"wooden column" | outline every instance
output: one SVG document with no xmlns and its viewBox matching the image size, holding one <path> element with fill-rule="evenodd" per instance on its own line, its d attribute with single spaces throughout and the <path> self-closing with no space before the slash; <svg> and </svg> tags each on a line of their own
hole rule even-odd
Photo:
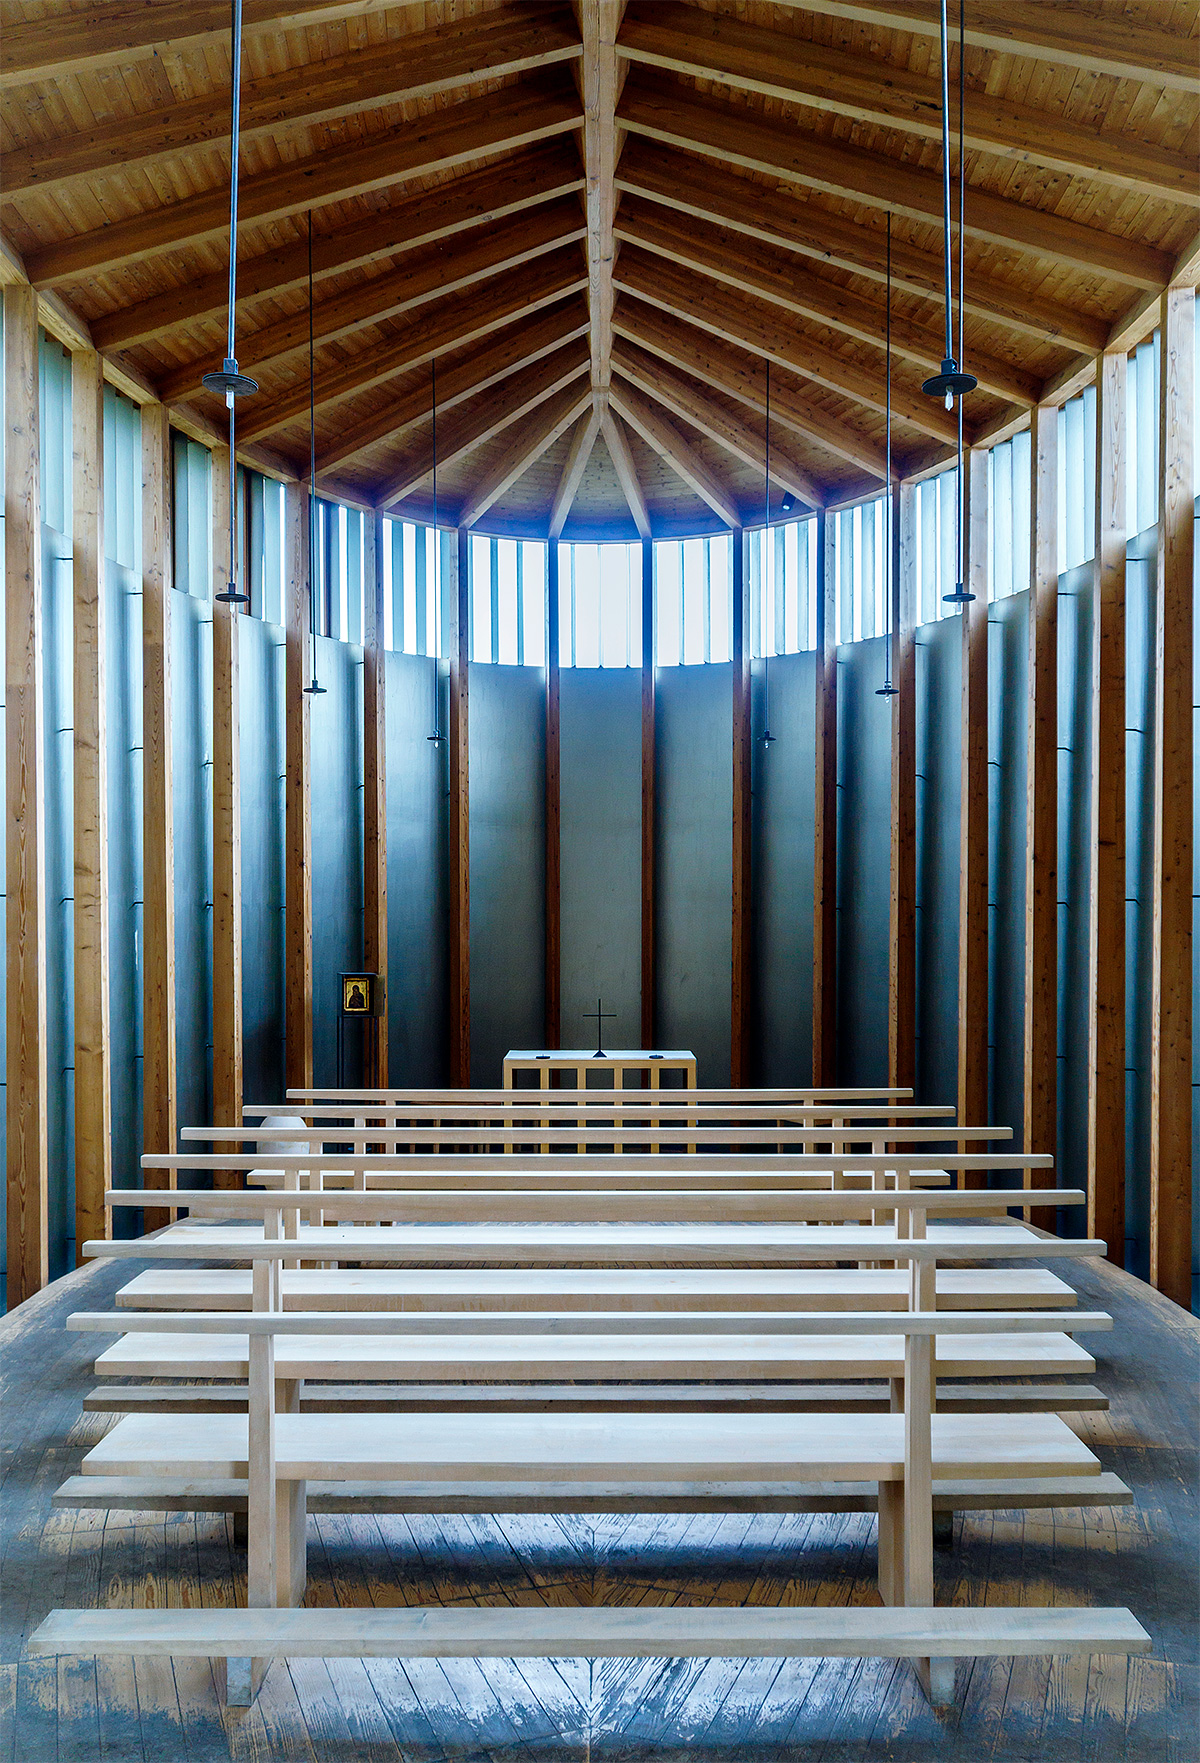
<svg viewBox="0 0 1200 1763">
<path fill-rule="evenodd" d="M 655 908 L 656 890 L 655 835 L 655 777 L 656 747 L 654 613 L 654 555 L 652 538 L 642 538 L 641 814 L 641 1040 L 643 1048 L 654 1047 L 656 1015 Z"/>
<path fill-rule="evenodd" d="M 1190 288 L 1171 288 L 1163 295 L 1160 322 L 1159 528 L 1157 566 L 1150 1159 L 1151 1206 L 1150 1275 L 1155 1286 L 1190 1312 L 1192 1251 L 1192 1013 L 1194 634 L 1194 294 Z"/>
<path fill-rule="evenodd" d="M 1057 556 L 1057 408 L 1044 404 L 1031 411 L 1030 593 L 1028 639 L 1024 973 L 1024 1060 L 1023 1075 L 1024 1150 L 1055 1155 L 1057 1142 L 1057 825 L 1058 757 L 1057 622 L 1058 573 Z M 1040 1228 L 1053 1229 L 1057 1221 L 1052 1208 L 1038 1208 L 1031 1217 Z M 1027 1186 L 1054 1185 L 1053 1171 L 1029 1172 Z"/>
<path fill-rule="evenodd" d="M 243 1062 L 240 751 L 239 606 L 215 599 L 235 577 L 229 554 L 229 450 L 223 446 L 212 449 L 213 713 L 213 897 L 212 940 L 213 1124 L 231 1126 L 240 1124 L 243 1095 Z M 235 1186 L 232 1172 L 216 1172 L 214 1186 Z"/>
<path fill-rule="evenodd" d="M 388 947 L 386 725 L 386 658 L 383 561 L 384 553 L 383 516 L 366 516 L 364 529 L 364 968 L 381 976 L 385 1013 L 369 1024 L 369 1051 L 363 1078 L 369 1087 L 388 1088 Z"/>
<path fill-rule="evenodd" d="M 83 1243 L 109 1234 L 104 1195 L 112 1180 L 109 972 L 106 669 L 106 572 L 104 538 L 103 383 L 100 359 L 95 351 L 81 350 L 72 354 L 73 512 L 74 1061 L 75 1065 L 74 1131 L 76 1262 L 81 1264 Z"/>
<path fill-rule="evenodd" d="M 311 679 L 309 581 L 310 512 L 308 486 L 303 483 L 288 483 L 285 488 L 286 651 L 285 658 L 286 773 L 285 951 L 286 1083 L 291 1088 L 311 1088 L 313 1081 L 311 839 L 310 774 L 310 699 L 303 691 Z"/>
<path fill-rule="evenodd" d="M 48 1212 L 45 837 L 42 775 L 42 577 L 38 325 L 36 295 L 27 284 L 4 288 L 5 474 L 6 863 L 6 1006 L 8 1306 L 12 1307 L 37 1292 L 48 1280 Z"/>
<path fill-rule="evenodd" d="M 1088 1141 L 1088 1234 L 1105 1239 L 1110 1259 L 1123 1266 L 1125 1241 L 1126 1095 L 1126 874 L 1125 849 L 1126 739 L 1126 356 L 1123 351 L 1101 356 L 1097 362 L 1095 599 L 1091 669 L 1092 716 Z M 1058 570 L 1053 539 L 1050 566 Z"/>
<path fill-rule="evenodd" d="M 172 469 L 170 432 L 166 408 L 153 402 L 142 407 L 143 815 L 143 1141 L 146 1152 L 173 1153 L 176 1149 L 175 946 L 175 902 L 173 828 L 171 612 L 172 553 L 170 516 Z M 167 1213 L 154 1208 L 143 1215 L 147 1230 L 167 1223 Z M 164 1172 L 145 1171 L 146 1186 L 170 1185 Z"/>
<path fill-rule="evenodd" d="M 749 1082 L 751 1075 L 752 833 L 751 800 L 752 729 L 751 724 L 751 647 L 748 554 L 744 528 L 732 528 L 732 668 L 733 690 L 732 721 L 732 873 L 731 1084 L 740 1088 Z M 764 546 L 770 534 L 764 534 Z"/>
<path fill-rule="evenodd" d="M 891 833 L 889 946 L 889 1087 L 915 1086 L 916 1015 L 916 799 L 915 668 L 916 581 L 915 568 L 915 488 L 911 484 L 892 487 L 892 566 L 898 587 L 898 613 L 892 633 L 892 673 L 896 694 L 891 700 Z"/>
<path fill-rule="evenodd" d="M 837 711 L 834 522 L 822 512 L 817 514 L 816 664 L 813 987 L 812 1083 L 816 1088 L 836 1083 L 836 926 L 837 846 Z"/>
<path fill-rule="evenodd" d="M 963 1125 L 985 1125 L 988 1111 L 988 833 L 987 480 L 987 453 L 981 449 L 969 449 L 964 459 L 965 485 L 966 583 L 976 599 L 962 608 L 960 827 L 958 1118 Z M 964 1176 L 964 1186 L 986 1186 L 985 1171 Z"/>
<path fill-rule="evenodd" d="M 451 1085 L 465 1087 L 470 1085 L 470 960 L 469 795 L 469 530 L 459 527 L 456 536 L 455 563 L 450 582 L 449 773 L 450 1001 L 449 1075 Z"/>
<path fill-rule="evenodd" d="M 561 1044 L 561 808 L 560 785 L 559 545 L 557 537 L 550 537 L 547 547 L 545 776 L 544 1034 L 546 1048 L 558 1048 Z"/>
</svg>

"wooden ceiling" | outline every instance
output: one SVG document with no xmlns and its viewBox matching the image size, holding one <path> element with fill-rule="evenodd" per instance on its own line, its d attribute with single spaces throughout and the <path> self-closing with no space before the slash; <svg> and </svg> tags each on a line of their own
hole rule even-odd
<svg viewBox="0 0 1200 1763">
<path fill-rule="evenodd" d="M 941 358 L 941 158 L 936 0 L 514 0 L 394 6 L 383 0 L 245 0 L 237 355 L 262 391 L 239 405 L 239 451 L 272 471 L 304 477 L 308 458 L 308 214 L 313 220 L 317 484 L 327 493 L 422 520 L 433 512 L 433 386 L 436 379 L 439 518 L 527 535 L 614 536 L 703 530 L 762 519 L 768 394 L 772 512 L 785 493 L 807 508 L 865 495 L 884 478 L 884 228 L 893 216 L 894 465 L 908 476 L 949 456 L 955 421 L 919 387 Z M 991 440 L 1017 426 L 1033 403 L 1085 383 L 1098 351 L 1147 334 L 1163 286 L 1195 282 L 1200 253 L 1197 10 L 1192 0 L 967 0 L 965 364 L 981 382 L 964 407 L 968 439 Z M 199 381 L 224 356 L 229 164 L 229 4 L 217 0 L 3 0 L 3 271 L 37 286 L 48 326 L 92 341 L 118 385 L 168 402 L 179 424 L 219 436 L 224 412 Z"/>
</svg>

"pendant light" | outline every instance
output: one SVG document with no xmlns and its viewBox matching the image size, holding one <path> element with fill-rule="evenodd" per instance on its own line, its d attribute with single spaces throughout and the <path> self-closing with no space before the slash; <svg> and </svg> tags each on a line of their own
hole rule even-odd
<svg viewBox="0 0 1200 1763">
<path fill-rule="evenodd" d="M 231 37 L 231 153 L 229 266 L 226 353 L 221 370 L 207 373 L 201 378 L 205 390 L 224 396 L 229 416 L 229 566 L 226 590 L 214 597 L 219 603 L 246 604 L 248 597 L 237 589 L 236 509 L 235 398 L 258 392 L 258 382 L 241 372 L 234 352 L 237 246 L 242 0 L 232 0 Z"/>
<path fill-rule="evenodd" d="M 771 366 L 769 358 L 766 363 L 766 413 L 764 487 L 764 516 L 760 576 L 760 583 L 765 586 L 768 547 L 771 535 L 770 522 L 770 437 L 771 431 L 770 376 Z M 764 655 L 764 732 L 762 738 L 764 746 L 768 747 L 778 738 L 771 733 L 769 725 L 770 717 L 769 655 Z"/>
<path fill-rule="evenodd" d="M 310 468 L 308 500 L 309 524 L 309 612 L 312 677 L 309 685 L 302 689 L 307 696 L 324 695 L 326 688 L 320 685 L 317 670 L 317 632 L 314 561 L 316 552 L 317 522 L 317 507 L 315 487 L 315 351 L 314 338 L 312 214 L 311 208 L 308 213 L 308 309 L 309 333 Z"/>
<path fill-rule="evenodd" d="M 436 360 L 432 357 L 430 363 L 431 387 L 432 453 L 433 469 L 432 478 L 434 554 L 434 605 L 440 619 L 440 535 L 438 525 L 438 451 L 437 428 Z M 440 679 L 435 665 L 434 686 L 435 731 L 426 739 L 430 742 L 440 744 L 445 738 L 440 727 Z"/>
<path fill-rule="evenodd" d="M 946 411 L 953 409 L 955 398 L 974 390 L 977 385 L 977 378 L 961 369 L 954 352 L 952 285 L 951 193 L 947 7 L 947 0 L 940 0 L 940 36 L 942 104 L 944 297 L 944 356 L 939 373 L 924 381 L 922 389 L 927 395 L 944 398 Z M 964 71 L 960 46 L 960 129 L 959 134 L 960 192 L 963 178 L 962 93 Z M 962 10 L 965 0 L 960 0 L 960 36 L 966 34 Z M 962 198 L 960 193 L 960 255 Z"/>
<path fill-rule="evenodd" d="M 894 684 L 892 669 L 893 647 L 899 624 L 898 577 L 894 568 L 892 523 L 894 502 L 892 478 L 892 359 L 891 336 L 892 270 L 891 213 L 889 209 L 887 218 L 885 334 L 886 403 L 885 578 L 887 583 L 890 626 L 885 647 L 885 677 L 883 686 L 876 689 L 876 695 L 888 697 L 898 694 L 899 688 Z"/>
<path fill-rule="evenodd" d="M 956 487 L 956 554 L 957 576 L 955 592 L 943 596 L 944 603 L 965 606 L 977 597 L 966 588 L 966 539 L 965 504 L 966 485 L 963 468 L 964 445 L 963 405 L 959 400 L 957 418 Z M 960 153 L 959 192 L 959 237 L 958 330 L 960 357 L 963 345 L 963 312 L 965 184 L 965 164 L 962 149 L 965 106 L 965 0 L 960 0 L 959 79 L 959 131 Z"/>
</svg>

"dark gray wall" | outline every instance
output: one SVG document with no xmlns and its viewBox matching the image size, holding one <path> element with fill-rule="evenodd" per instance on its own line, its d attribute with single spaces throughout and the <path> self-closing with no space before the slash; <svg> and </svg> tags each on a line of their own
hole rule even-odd
<svg viewBox="0 0 1200 1763">
<path fill-rule="evenodd" d="M 1128 560 L 1126 582 L 1127 653 L 1126 712 L 1127 789 L 1126 794 L 1126 1035 L 1126 1266 L 1144 1278 L 1150 1265 L 1148 1241 L 1152 952 L 1154 741 L 1155 562 L 1152 550 L 1148 557 Z"/>
<path fill-rule="evenodd" d="M 959 831 L 961 623 L 956 617 L 919 627 L 916 634 L 916 891 L 916 992 L 917 996 L 916 1093 L 919 1099 L 934 1104 L 952 1104 L 956 1101 L 959 883 Z"/>
<path fill-rule="evenodd" d="M 434 659 L 393 653 L 386 660 L 386 747 L 388 862 L 388 996 L 389 1082 L 437 1087 L 448 1082 L 447 958 L 448 858 L 447 833 L 447 742 L 429 738 L 446 730 L 445 682 Z"/>
<path fill-rule="evenodd" d="M 172 742 L 174 827 L 177 1115 L 180 1125 L 211 1121 L 212 1073 L 212 609 L 211 602 L 173 589 L 171 594 Z"/>
<path fill-rule="evenodd" d="M 837 656 L 838 750 L 838 833 L 837 944 L 838 998 L 836 1068 L 841 1082 L 857 1085 L 886 1084 L 888 1065 L 888 956 L 889 942 L 891 727 L 890 700 L 876 695 L 885 673 L 885 639 L 874 639 L 840 647 Z"/>
<path fill-rule="evenodd" d="M 340 1013 L 340 973 L 361 969 L 363 916 L 363 651 L 358 647 L 320 636 L 316 640 L 317 673 L 325 691 L 311 699 L 311 800 L 314 1052 L 314 1082 L 332 1085 L 338 1081 L 338 1036 Z M 351 1086 L 362 1082 L 362 1024 L 349 1023 L 344 1036 L 344 1081 Z"/>
<path fill-rule="evenodd" d="M 1058 607 L 1059 696 L 1058 837 L 1058 1064 L 1059 1092 L 1057 1166 L 1064 1185 L 1085 1185 L 1087 1172 L 1089 937 L 1091 740 L 1092 736 L 1090 680 L 1093 637 L 1093 573 L 1090 563 L 1060 577 Z M 1064 1230 L 1082 1235 L 1085 1223 L 1077 1213 L 1061 1214 Z"/>
<path fill-rule="evenodd" d="M 540 1046 L 544 1031 L 545 775 L 545 676 L 541 669 L 472 663 L 469 680 L 470 976 L 471 1004 L 471 1082 L 489 1087 L 501 1083 L 503 1056 L 512 1047 Z"/>
<path fill-rule="evenodd" d="M 596 1024 L 585 1020 L 584 1011 L 594 1011 L 598 995 L 616 1019 L 605 1023 L 605 1041 L 612 1047 L 638 1047 L 641 1041 L 641 672 L 636 669 L 563 669 L 560 678 L 561 962 L 562 1045 L 591 1047 Z"/>
<path fill-rule="evenodd" d="M 45 839 L 47 1093 L 47 1162 L 60 1178 L 49 1183 L 49 1270 L 52 1278 L 74 1267 L 75 1231 L 74 1206 L 73 815 L 73 581 L 71 541 L 59 532 L 43 526 L 43 683 L 44 695 L 43 802 Z"/>
<path fill-rule="evenodd" d="M 754 664 L 752 683 L 753 938 L 754 1032 L 752 1053 L 754 1081 L 771 1087 L 811 1082 L 814 826 L 815 656 L 804 652 Z"/>
<path fill-rule="evenodd" d="M 988 643 L 989 699 L 989 1024 L 991 1121 L 1011 1125 L 1018 1135 L 1023 1129 L 1024 1038 L 1024 936 L 1026 840 L 1026 766 L 1028 715 L 1028 661 L 1029 595 L 1024 593 L 994 602 L 989 608 Z"/>
<path fill-rule="evenodd" d="M 267 1102 L 282 1097 L 285 1089 L 285 776 L 284 631 L 250 616 L 239 619 L 239 685 L 243 979 L 242 983 L 244 1098 Z"/>
<path fill-rule="evenodd" d="M 110 558 L 107 563 L 107 714 L 109 805 L 108 821 L 110 961 L 109 978 L 113 1183 L 117 1186 L 137 1186 L 141 1184 L 143 1012 L 142 1008 L 143 842 L 142 697 L 142 596 L 139 576 Z M 120 1211 L 113 1216 L 115 1233 L 136 1235 L 134 1214 Z"/>
</svg>

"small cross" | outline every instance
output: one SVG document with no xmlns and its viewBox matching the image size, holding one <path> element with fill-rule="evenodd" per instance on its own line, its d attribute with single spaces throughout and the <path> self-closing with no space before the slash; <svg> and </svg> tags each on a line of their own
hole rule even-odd
<svg viewBox="0 0 1200 1763">
<path fill-rule="evenodd" d="M 594 1057 L 601 1058 L 606 1057 L 602 1045 L 602 1022 L 606 1019 L 616 1019 L 616 1013 L 604 1012 L 602 1008 L 602 999 L 598 998 L 596 1011 L 582 1013 L 586 1019 L 597 1019 L 597 1037 L 598 1045 Z"/>
</svg>

